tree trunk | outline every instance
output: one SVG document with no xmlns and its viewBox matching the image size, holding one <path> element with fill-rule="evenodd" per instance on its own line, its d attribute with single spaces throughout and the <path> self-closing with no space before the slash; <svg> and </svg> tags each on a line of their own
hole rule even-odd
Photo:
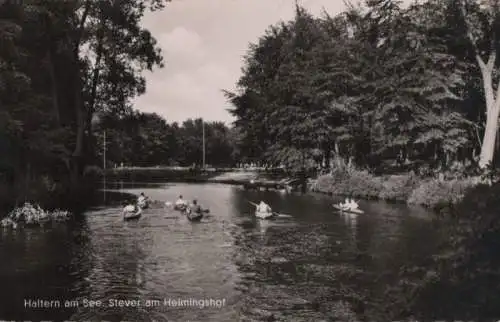
<svg viewBox="0 0 500 322">
<path fill-rule="evenodd" d="M 82 93 L 83 89 L 83 85 L 81 77 L 81 72 L 79 64 L 80 60 L 80 47 L 84 33 L 85 25 L 90 11 L 91 1 L 87 0 L 79 23 L 78 33 L 77 33 L 72 51 L 72 55 L 71 57 L 74 70 L 73 71 L 74 80 L 72 89 L 74 97 L 73 98 L 74 109 L 76 118 L 76 142 L 70 163 L 71 171 L 70 179 L 72 188 L 78 188 L 83 170 L 84 165 L 83 160 L 85 139 L 86 121 L 86 116 L 84 103 Z"/>
<path fill-rule="evenodd" d="M 479 160 L 479 168 L 484 169 L 492 162 L 494 154 L 496 137 L 498 127 L 500 86 L 497 86 L 496 94 L 493 88 L 493 74 L 495 67 L 497 46 L 495 42 L 496 40 L 495 36 L 490 37 L 490 48 L 488 60 L 485 64 L 480 55 L 480 51 L 478 47 L 472 31 L 473 27 L 468 17 L 466 5 L 467 2 L 462 2 L 460 7 L 466 27 L 466 34 L 475 51 L 475 58 L 480 68 L 483 84 L 484 93 L 486 102 L 486 121 L 485 132 L 483 138 Z M 491 24 L 488 26 L 493 35 L 497 24 Z"/>
<path fill-rule="evenodd" d="M 329 148 L 326 148 L 324 152 L 324 167 L 329 169 L 330 168 L 331 156 L 331 152 Z"/>
<path fill-rule="evenodd" d="M 493 81 L 492 77 L 494 69 L 496 55 L 492 53 L 489 58 L 488 62 L 485 64 L 479 56 L 476 57 L 480 67 L 482 76 L 484 93 L 486 102 L 486 125 L 482 143 L 479 162 L 479 167 L 483 169 L 490 165 L 493 159 L 495 149 L 496 137 L 498 129 L 499 106 L 500 100 L 499 101 L 500 87 L 499 85 L 497 89 L 496 96 L 493 87 Z"/>
<path fill-rule="evenodd" d="M 497 115 L 493 116 L 488 115 L 484 134 L 479 163 L 480 168 L 484 168 L 488 166 L 492 162 L 494 154 L 496 137 L 497 133 L 498 125 L 498 108 L 496 108 L 490 113 Z M 490 114 L 489 112 L 486 114 Z"/>
<path fill-rule="evenodd" d="M 78 62 L 77 59 L 74 63 L 76 68 L 75 72 L 74 93 L 74 105 L 76 120 L 76 142 L 74 150 L 72 154 L 71 175 L 71 180 L 74 187 L 78 186 L 83 169 L 83 165 L 82 163 L 84 152 L 85 137 L 86 121 L 86 114 L 84 109 L 82 93 L 82 84 L 80 71 L 78 67 Z"/>
<path fill-rule="evenodd" d="M 60 115 L 59 98 L 57 84 L 57 80 L 54 62 L 52 51 L 50 48 L 47 54 L 47 55 L 49 66 L 49 71 L 51 82 L 51 88 L 52 100 L 53 112 L 57 122 L 60 123 Z"/>
</svg>

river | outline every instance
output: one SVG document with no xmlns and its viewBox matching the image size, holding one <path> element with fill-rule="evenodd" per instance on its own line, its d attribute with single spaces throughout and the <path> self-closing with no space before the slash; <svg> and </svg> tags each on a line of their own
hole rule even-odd
<svg viewBox="0 0 500 322">
<path fill-rule="evenodd" d="M 186 198 L 197 198 L 202 205 L 210 209 L 210 216 L 197 223 L 190 223 L 178 213 L 157 205 L 147 210 L 138 222 L 123 222 L 120 216 L 121 200 L 108 192 L 106 202 L 90 209 L 74 223 L 48 228 L 0 232 L 0 320 L 149 321 L 309 321 L 348 320 L 356 313 L 361 315 L 376 311 L 386 283 L 383 277 L 401 265 L 432 254 L 435 235 L 429 219 L 432 215 L 422 210 L 381 202 L 359 201 L 366 214 L 353 218 L 333 212 L 332 203 L 338 199 L 322 195 L 283 194 L 276 192 L 250 192 L 234 186 L 219 184 L 156 184 L 139 187 L 122 185 L 123 191 L 136 194 L 144 191 L 152 200 L 173 201 L 181 194 Z M 252 217 L 253 208 L 248 201 L 256 202 L 263 199 L 276 211 L 291 216 L 273 221 L 259 221 Z M 49 307 L 37 308 L 37 300 L 53 301 L 41 304 Z"/>
</svg>

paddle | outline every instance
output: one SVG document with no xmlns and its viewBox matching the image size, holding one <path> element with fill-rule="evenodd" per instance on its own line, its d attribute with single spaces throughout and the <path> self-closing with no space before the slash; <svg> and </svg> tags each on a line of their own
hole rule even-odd
<svg viewBox="0 0 500 322">
<path fill-rule="evenodd" d="M 290 215 L 276 212 L 271 212 L 275 215 L 279 217 L 285 218 L 289 218 L 293 216 Z M 246 201 L 249 202 L 251 204 L 255 206 L 257 206 L 259 205 L 248 200 Z"/>
</svg>

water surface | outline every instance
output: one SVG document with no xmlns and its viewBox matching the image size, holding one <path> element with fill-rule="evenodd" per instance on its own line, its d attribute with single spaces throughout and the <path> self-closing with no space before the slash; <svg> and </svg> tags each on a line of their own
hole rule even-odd
<svg viewBox="0 0 500 322">
<path fill-rule="evenodd" d="M 355 218 L 336 213 L 331 206 L 336 199 L 321 195 L 281 194 L 277 192 L 249 192 L 233 186 L 213 184 L 188 184 L 152 185 L 138 189 L 124 184 L 115 186 L 133 194 L 144 192 L 154 200 L 173 201 L 181 194 L 186 198 L 197 198 L 202 205 L 210 209 L 212 215 L 199 223 L 190 223 L 178 213 L 158 205 L 146 211 L 138 222 L 123 222 L 120 216 L 121 204 L 106 194 L 106 204 L 89 210 L 75 223 L 42 229 L 25 229 L 14 232 L 0 232 L 0 276 L 2 288 L 0 292 L 0 319 L 30 320 L 51 319 L 55 320 L 162 321 L 308 321 L 347 320 L 353 316 L 362 317 L 377 311 L 390 274 L 403 264 L 428 256 L 432 252 L 434 235 L 426 212 L 401 205 L 360 201 L 360 207 L 367 212 Z M 291 216 L 273 221 L 260 221 L 252 217 L 252 207 L 249 201 L 256 202 L 263 198 L 275 211 Z M 78 307 L 40 309 L 25 307 L 25 300 L 42 299 L 58 301 L 73 300 Z M 110 307 L 110 300 L 140 301 L 140 307 Z M 101 301 L 102 307 L 84 307 L 84 300 Z M 182 306 L 174 306 L 174 300 L 188 301 Z"/>
</svg>

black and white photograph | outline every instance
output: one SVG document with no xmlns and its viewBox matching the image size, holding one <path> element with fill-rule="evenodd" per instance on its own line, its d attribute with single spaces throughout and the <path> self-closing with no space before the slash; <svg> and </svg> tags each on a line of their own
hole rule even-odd
<svg viewBox="0 0 500 322">
<path fill-rule="evenodd" d="M 361 322 L 500 321 L 500 53 L 500 0 L 0 0 L 0 321 L 217 322 Z"/>
</svg>

